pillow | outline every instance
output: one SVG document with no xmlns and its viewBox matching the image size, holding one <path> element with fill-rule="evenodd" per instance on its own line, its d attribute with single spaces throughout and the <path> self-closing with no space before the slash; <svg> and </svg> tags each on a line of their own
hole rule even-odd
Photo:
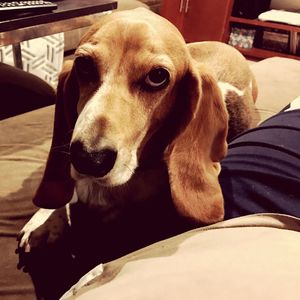
<svg viewBox="0 0 300 300">
<path fill-rule="evenodd" d="M 22 53 L 23 69 L 39 77 L 47 82 L 51 85 L 55 87 L 57 83 L 58 79 L 58 75 L 61 70 L 63 62 L 64 54 L 64 34 L 62 33 L 52 35 L 25 41 L 21 43 Z M 0 47 L 0 61 L 7 64 L 14 65 L 12 47 L 11 45 Z"/>
</svg>

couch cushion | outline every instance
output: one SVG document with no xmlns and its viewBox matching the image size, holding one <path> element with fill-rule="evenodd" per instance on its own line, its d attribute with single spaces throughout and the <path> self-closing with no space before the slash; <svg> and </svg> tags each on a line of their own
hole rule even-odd
<svg viewBox="0 0 300 300">
<path fill-rule="evenodd" d="M 300 219 L 286 216 L 268 214 L 270 215 L 254 215 L 233 219 L 210 226 L 194 230 L 160 242 L 104 265 L 100 265 L 79 282 L 78 286 L 65 295 L 65 299 L 89 300 L 98 299 L 136 300 L 143 299 L 151 300 L 178 299 L 250 299 L 298 299 L 299 295 L 300 265 Z"/>
<path fill-rule="evenodd" d="M 20 230 L 37 209 L 33 204 L 31 200 L 42 176 L 51 141 L 54 110 L 53 105 L 37 110 L 21 115 L 0 121 L 0 171 L 0 247 L 1 251 L 0 262 L 1 273 L 0 280 L 0 298 L 4 300 L 26 300 L 35 299 L 35 293 L 32 281 L 28 273 L 24 273 L 17 269 L 18 257 L 15 251 L 17 244 L 16 238 Z"/>
<path fill-rule="evenodd" d="M 257 80 L 258 86 L 258 98 L 256 104 L 260 117 L 260 120 L 264 120 L 270 116 L 278 112 L 290 102 L 299 96 L 300 96 L 300 61 L 292 59 L 276 57 L 272 57 L 250 65 L 253 71 Z"/>
</svg>

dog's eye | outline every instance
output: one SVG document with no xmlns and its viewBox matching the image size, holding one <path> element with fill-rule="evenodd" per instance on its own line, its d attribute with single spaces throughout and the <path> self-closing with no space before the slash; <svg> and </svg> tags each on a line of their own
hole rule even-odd
<svg viewBox="0 0 300 300">
<path fill-rule="evenodd" d="M 98 80 L 98 71 L 93 59 L 91 57 L 87 56 L 78 56 L 75 60 L 76 72 L 80 79 L 84 81 L 94 81 Z"/>
<path fill-rule="evenodd" d="M 168 71 L 166 69 L 162 68 L 154 68 L 156 69 L 152 69 L 147 75 L 144 82 L 146 86 L 147 87 L 153 90 L 155 90 L 160 89 L 164 87 L 169 83 L 170 75 Z"/>
</svg>

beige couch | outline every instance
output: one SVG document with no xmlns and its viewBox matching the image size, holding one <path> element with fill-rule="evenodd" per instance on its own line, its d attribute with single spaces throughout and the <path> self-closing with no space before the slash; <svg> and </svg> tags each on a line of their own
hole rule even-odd
<svg viewBox="0 0 300 300">
<path fill-rule="evenodd" d="M 122 300 L 164 300 L 168 299 L 177 300 L 197 300 L 201 299 L 212 300 L 266 300 L 299 299 L 300 263 L 300 220 L 287 216 L 271 214 L 269 215 L 254 215 L 233 219 L 210 226 L 194 230 L 155 244 L 107 264 L 100 265 L 87 274 L 81 281 L 66 293 L 62 299 L 67 300 L 90 300 L 99 299 Z"/>
<path fill-rule="evenodd" d="M 245 217 L 189 232 L 172 239 L 167 240 L 104 266 L 104 274 L 90 285 L 79 291 L 80 299 L 149 299 L 153 300 L 180 299 L 299 299 L 300 265 L 300 220 L 290 217 L 273 216 Z M 0 262 L 0 299 L 5 300 L 29 300 L 34 299 L 35 292 L 33 283 L 29 275 L 16 270 L 18 258 L 14 252 L 17 244 L 15 239 L 19 231 L 36 210 L 31 200 L 41 178 L 51 139 L 54 107 L 50 106 L 8 119 L 0 121 L 0 247 L 1 251 Z M 261 120 L 276 113 L 292 100 L 300 95 L 300 61 L 281 58 L 272 58 L 250 65 L 257 79 L 259 90 L 259 96 L 256 104 L 259 111 Z M 51 278 L 50 283 L 63 274 L 56 274 L 55 278 Z"/>
</svg>

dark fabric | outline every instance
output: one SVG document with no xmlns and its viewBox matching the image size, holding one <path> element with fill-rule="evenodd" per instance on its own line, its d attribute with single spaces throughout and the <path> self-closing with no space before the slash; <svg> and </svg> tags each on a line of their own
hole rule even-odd
<svg viewBox="0 0 300 300">
<path fill-rule="evenodd" d="M 55 91 L 51 86 L 41 79 L 34 75 L 6 64 L 0 63 L 0 97 L 1 99 L 0 120 L 6 118 L 33 110 L 39 108 L 50 105 L 55 103 Z"/>
<path fill-rule="evenodd" d="M 300 110 L 283 112 L 267 120 L 258 127 L 239 136 L 230 143 L 228 155 L 222 162 L 222 169 L 219 179 L 225 200 L 225 218 L 227 219 L 249 214 L 268 212 L 289 214 L 300 217 Z"/>
</svg>

